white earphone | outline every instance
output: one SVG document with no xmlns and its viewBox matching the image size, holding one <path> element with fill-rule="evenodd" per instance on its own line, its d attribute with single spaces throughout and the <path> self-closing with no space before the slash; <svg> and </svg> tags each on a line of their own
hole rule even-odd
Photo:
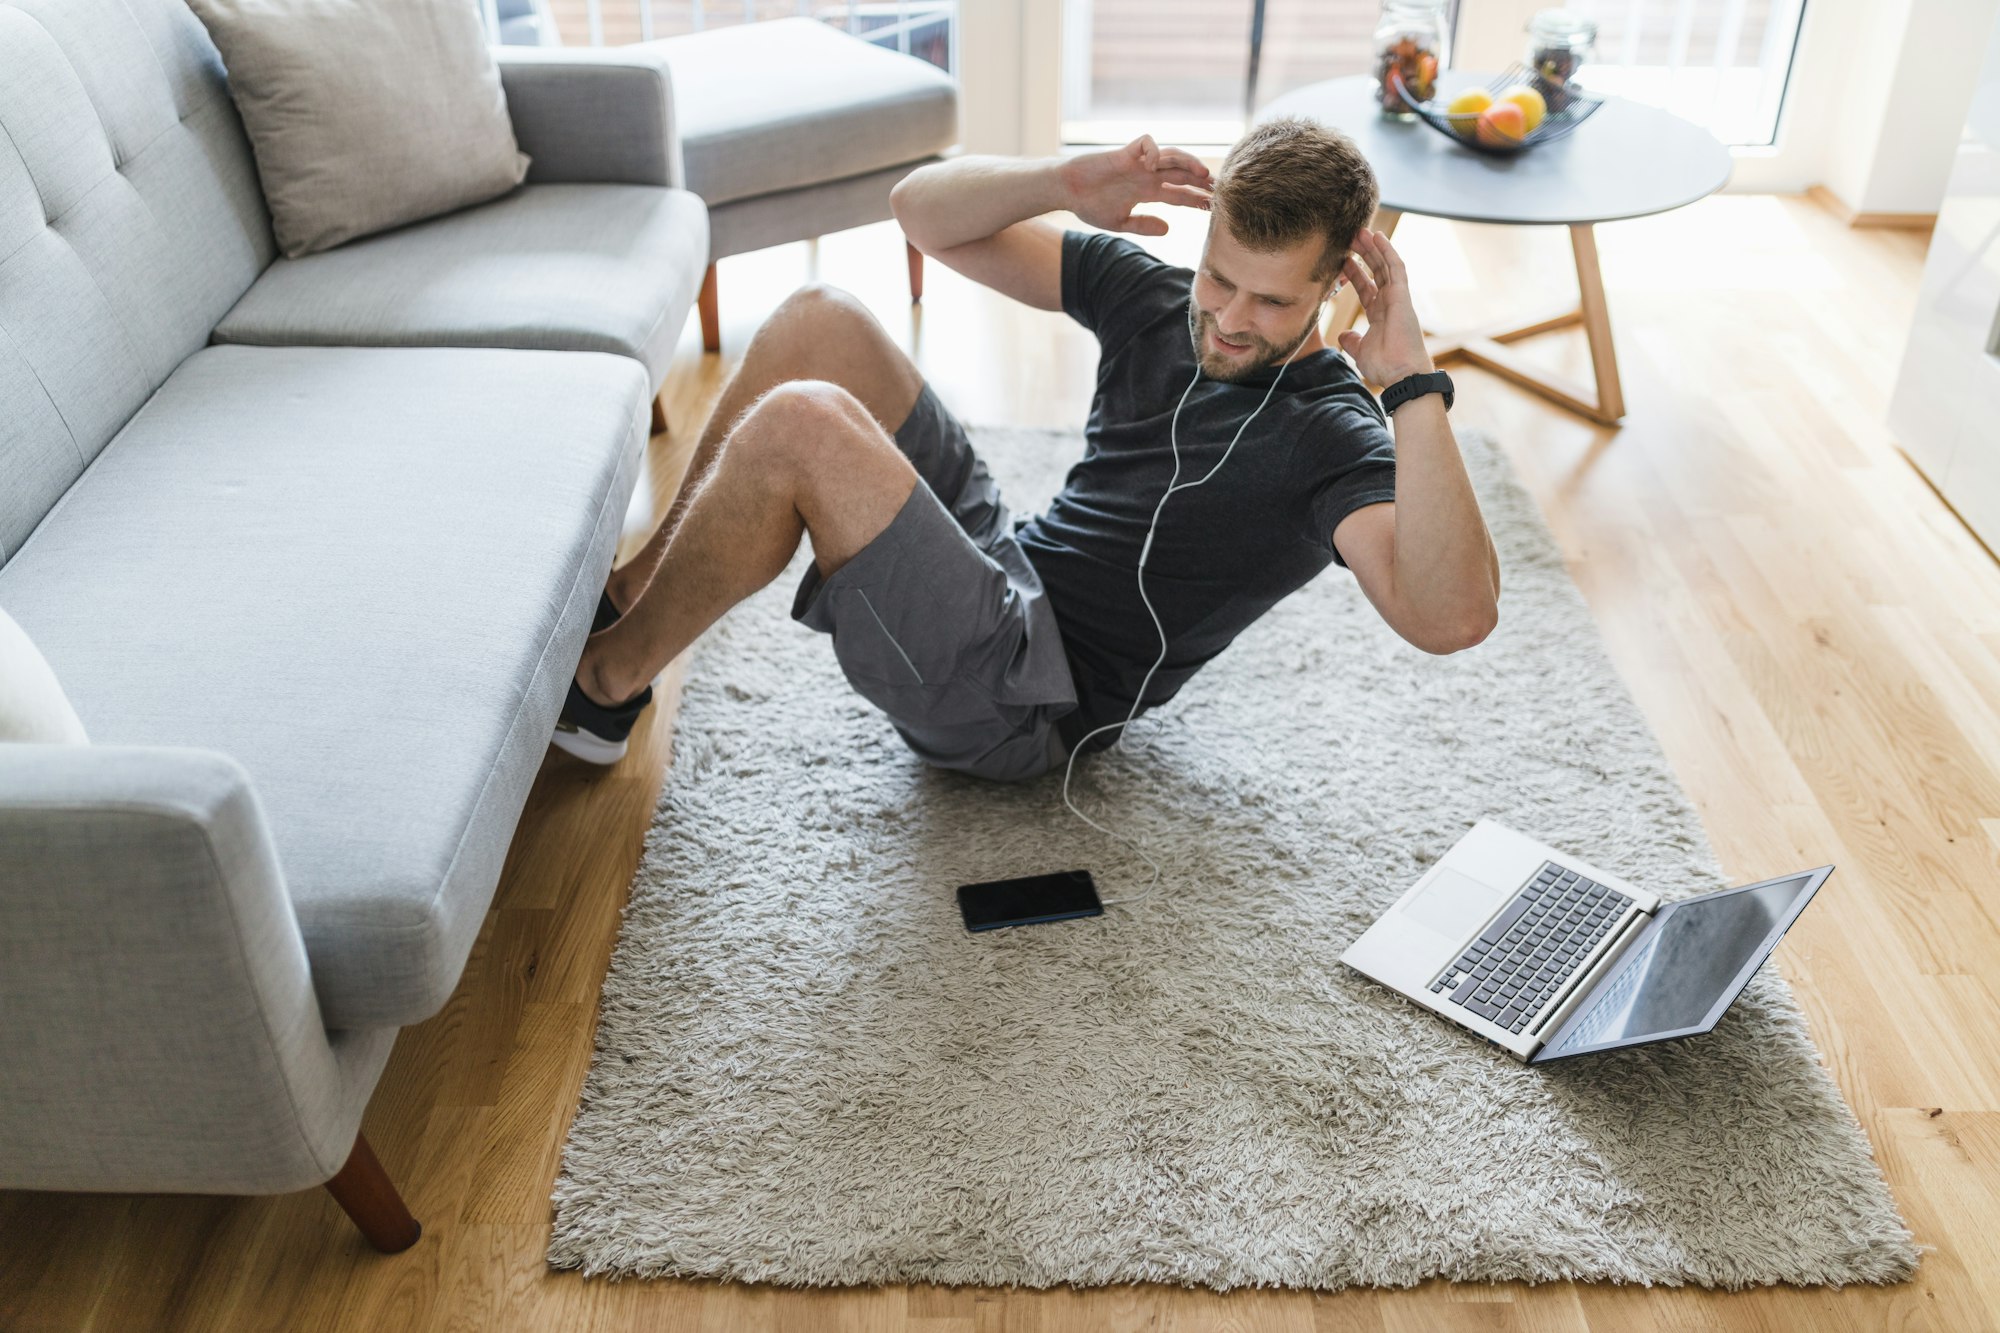
<svg viewBox="0 0 2000 1333">
<path fill-rule="evenodd" d="M 1178 420 L 1182 409 L 1202 375 L 1200 348 L 1196 343 L 1196 372 L 1177 404 L 1170 429 L 1170 444 L 1174 461 L 1174 472 L 1155 510 L 1136 567 L 1138 591 L 1160 638 L 1160 653 L 1144 677 L 1126 719 L 1102 725 L 1080 738 L 1068 757 L 1063 786 L 1063 801 L 1072 813 L 1097 830 L 1131 847 L 1153 870 L 1153 875 L 1144 891 L 1130 897 L 1105 900 L 1103 906 L 1130 904 L 1142 900 L 1157 887 L 1163 868 L 1137 842 L 1102 825 L 1080 810 L 1070 798 L 1070 783 L 1076 757 L 1091 738 L 1108 730 L 1129 728 L 1142 703 L 1148 686 L 1168 653 L 1168 640 L 1157 614 L 1145 592 L 1144 572 L 1164 505 L 1172 493 L 1202 485 L 1219 472 L 1249 426 L 1268 403 L 1291 360 L 1288 355 L 1257 408 L 1244 420 L 1221 458 L 1207 474 L 1184 485 L 1177 484 L 1181 466 L 1177 438 Z M 1311 324 L 1299 342 L 1310 336 Z"/>
</svg>

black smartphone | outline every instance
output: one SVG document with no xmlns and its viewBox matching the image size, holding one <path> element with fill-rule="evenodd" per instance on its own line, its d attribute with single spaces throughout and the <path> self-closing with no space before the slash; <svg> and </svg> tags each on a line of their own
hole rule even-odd
<svg viewBox="0 0 2000 1333">
<path fill-rule="evenodd" d="M 1100 915 L 1103 911 L 1091 874 L 1086 870 L 1069 871 L 963 885 L 956 892 L 967 929 L 974 931 Z"/>
</svg>

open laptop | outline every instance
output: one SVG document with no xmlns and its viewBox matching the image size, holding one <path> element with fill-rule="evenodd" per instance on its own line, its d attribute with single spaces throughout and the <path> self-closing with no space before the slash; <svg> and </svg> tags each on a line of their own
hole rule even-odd
<svg viewBox="0 0 2000 1333">
<path fill-rule="evenodd" d="M 1671 903 L 1490 820 L 1480 820 L 1343 954 L 1340 961 L 1531 1063 L 1710 1032 L 1829 874 L 1831 865 Z"/>
</svg>

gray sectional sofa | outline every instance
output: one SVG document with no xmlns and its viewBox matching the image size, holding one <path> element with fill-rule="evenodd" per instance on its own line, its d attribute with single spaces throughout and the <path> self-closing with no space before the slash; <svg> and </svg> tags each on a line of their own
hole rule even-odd
<svg viewBox="0 0 2000 1333">
<path fill-rule="evenodd" d="M 665 63 L 646 49 L 503 52 L 503 76 L 529 182 L 500 200 L 294 261 L 276 258 L 253 161 L 215 49 L 182 0 L 0 0 L 0 602 L 43 650 L 92 736 L 88 747 L 0 745 L 0 1188 L 272 1194 L 326 1183 L 380 1249 L 409 1245 L 417 1230 L 357 1129 L 399 1028 L 437 1012 L 458 981 L 582 647 L 640 465 L 651 404 L 709 258 L 704 204 L 683 189 Z"/>
</svg>

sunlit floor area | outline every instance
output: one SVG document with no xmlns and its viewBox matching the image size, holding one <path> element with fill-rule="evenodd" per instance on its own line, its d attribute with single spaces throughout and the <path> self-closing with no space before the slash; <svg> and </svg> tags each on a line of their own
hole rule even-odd
<svg viewBox="0 0 2000 1333">
<path fill-rule="evenodd" d="M 600 772 L 552 754 L 541 773 L 471 963 L 445 1011 L 403 1034 L 363 1127 L 425 1228 L 419 1246 L 395 1258 L 370 1252 L 322 1190 L 269 1199 L 0 1194 L 0 1329 L 842 1329 L 952 1333 L 1067 1329 L 1444 1330 L 1973 1330 L 2000 1327 L 2000 567 L 1898 450 L 1883 422 L 1923 264 L 1925 232 L 1851 228 L 1805 196 L 1719 195 L 1663 216 L 1602 225 L 1597 232 L 1628 410 L 1621 428 L 1599 428 L 1484 372 L 1458 365 L 1454 428 L 1496 438 L 1541 506 L 1617 666 L 1698 808 L 1724 867 L 1738 884 L 1830 860 L 1839 871 L 1776 955 L 1925 1252 L 1916 1280 L 1898 1287 L 1727 1292 L 1606 1286 L 1429 1284 L 1410 1290 L 1208 1292 L 1159 1287 L 1048 1291 L 915 1287 L 808 1291 L 706 1282 L 588 1280 L 545 1267 L 552 1179 L 592 1050 L 597 998 L 644 833 L 671 756 L 678 662 L 625 762 Z M 862 296 L 959 415 L 974 422 L 1080 427 L 1091 396 L 1096 342 L 1066 317 L 1019 307 L 931 263 L 921 307 L 909 304 L 902 237 L 891 223 L 724 261 L 718 272 L 724 353 L 705 356 L 691 319 L 668 383 L 669 432 L 655 436 L 625 539 L 635 546 L 674 496 L 697 431 L 760 318 L 800 281 L 827 280 Z M 1488 323 L 1574 295 L 1574 266 L 1563 229 L 1481 227 L 1408 216 L 1396 232 L 1425 322 L 1440 328 Z M 1518 345 L 1572 379 L 1591 379 L 1583 331 L 1572 327 Z M 1182 263 L 1198 254 L 1203 218 L 1183 213 L 1157 249 Z"/>
</svg>

